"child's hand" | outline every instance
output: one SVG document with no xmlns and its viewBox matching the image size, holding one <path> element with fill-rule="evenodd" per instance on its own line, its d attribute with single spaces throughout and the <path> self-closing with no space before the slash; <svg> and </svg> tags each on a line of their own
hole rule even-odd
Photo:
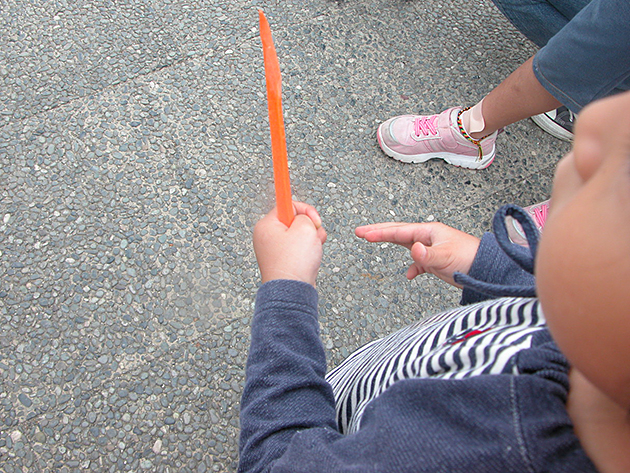
<svg viewBox="0 0 630 473">
<path fill-rule="evenodd" d="M 254 230 L 254 247 L 263 283 L 275 279 L 286 279 L 302 281 L 315 286 L 317 274 L 320 266 L 322 255 L 322 246 L 327 237 L 326 233 L 321 223 L 321 219 L 316 210 L 311 206 L 294 200 L 293 205 L 296 212 L 295 218 L 290 227 L 286 226 L 278 220 L 276 207 L 257 223 Z"/>
<path fill-rule="evenodd" d="M 454 282 L 453 277 L 454 272 L 458 271 L 465 274 L 469 271 L 478 250 L 480 239 L 440 223 L 395 223 L 391 222 L 357 227 L 355 231 L 356 235 L 370 242 L 389 242 L 398 244 L 411 250 L 411 255 L 414 262 L 408 269 L 407 278 L 412 279 L 423 273 L 430 273 L 455 286 L 461 287 Z"/>
</svg>

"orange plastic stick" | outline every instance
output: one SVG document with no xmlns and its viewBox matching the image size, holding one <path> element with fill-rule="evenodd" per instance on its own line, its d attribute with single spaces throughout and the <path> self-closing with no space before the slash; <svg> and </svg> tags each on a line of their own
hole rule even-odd
<svg viewBox="0 0 630 473">
<path fill-rule="evenodd" d="M 289 176 L 285 132 L 282 110 L 281 85 L 281 77 L 279 64 L 268 22 L 263 12 L 259 9 L 260 34 L 262 42 L 264 59 L 271 140 L 276 200 L 279 221 L 290 227 L 294 217 Z"/>
</svg>

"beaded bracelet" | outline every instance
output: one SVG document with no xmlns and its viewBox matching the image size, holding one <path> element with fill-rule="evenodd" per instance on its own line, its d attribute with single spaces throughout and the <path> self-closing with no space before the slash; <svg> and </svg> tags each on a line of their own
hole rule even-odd
<svg viewBox="0 0 630 473">
<path fill-rule="evenodd" d="M 457 123 L 460 131 L 463 136 L 478 147 L 478 156 L 477 161 L 481 161 L 483 157 L 483 150 L 481 145 L 481 141 L 493 134 L 490 133 L 477 140 L 476 140 L 469 135 L 464 128 L 462 123 L 461 118 L 462 113 L 470 109 L 472 107 L 466 107 L 458 112 L 457 119 Z"/>
</svg>

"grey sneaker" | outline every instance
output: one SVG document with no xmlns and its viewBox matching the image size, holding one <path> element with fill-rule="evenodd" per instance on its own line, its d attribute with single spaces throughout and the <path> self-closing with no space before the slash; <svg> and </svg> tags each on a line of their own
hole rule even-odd
<svg viewBox="0 0 630 473">
<path fill-rule="evenodd" d="M 575 118 L 575 114 L 566 107 L 562 106 L 560 108 L 531 117 L 532 121 L 535 123 L 546 132 L 559 139 L 566 141 L 573 141 L 573 127 Z"/>
</svg>

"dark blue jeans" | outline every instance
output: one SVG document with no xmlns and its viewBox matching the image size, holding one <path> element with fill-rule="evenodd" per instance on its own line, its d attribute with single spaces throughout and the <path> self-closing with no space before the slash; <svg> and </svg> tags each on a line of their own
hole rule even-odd
<svg viewBox="0 0 630 473">
<path fill-rule="evenodd" d="M 502 12 L 526 37 L 542 48 L 534 57 L 534 73 L 545 89 L 566 106 L 576 113 L 589 103 L 597 99 L 630 89 L 630 1 L 623 0 L 492 0 Z"/>
</svg>

